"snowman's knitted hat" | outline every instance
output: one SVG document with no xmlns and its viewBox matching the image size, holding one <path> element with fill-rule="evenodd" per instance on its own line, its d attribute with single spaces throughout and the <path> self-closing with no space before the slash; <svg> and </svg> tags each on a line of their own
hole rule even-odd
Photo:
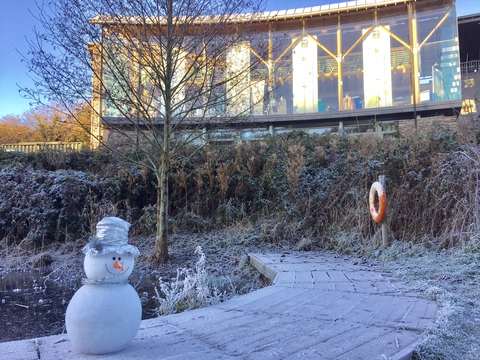
<svg viewBox="0 0 480 360">
<path fill-rule="evenodd" d="M 128 254 L 136 257 L 140 254 L 138 249 L 135 246 L 128 244 L 128 232 L 131 224 L 117 217 L 106 217 L 97 224 L 96 229 L 97 230 L 96 235 L 92 237 L 87 245 L 82 250 L 85 255 L 94 256 L 102 255 L 111 252 L 115 252 L 119 254 Z"/>
</svg>

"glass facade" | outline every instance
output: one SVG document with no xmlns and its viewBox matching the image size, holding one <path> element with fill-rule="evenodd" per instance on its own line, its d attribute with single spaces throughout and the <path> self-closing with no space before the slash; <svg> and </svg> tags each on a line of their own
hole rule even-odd
<svg viewBox="0 0 480 360">
<path fill-rule="evenodd" d="M 376 1 L 377 5 L 373 6 L 371 2 L 360 0 L 328 6 L 328 10 L 302 9 L 297 19 L 285 12 L 285 18 L 265 16 L 263 30 L 250 35 L 248 41 L 244 41 L 233 50 L 225 54 L 225 72 L 233 72 L 249 68 L 249 74 L 234 84 L 226 83 L 223 96 L 231 101 L 218 102 L 215 108 L 203 109 L 199 105 L 187 112 L 187 117 L 198 117 L 206 112 L 214 116 L 234 116 L 240 114 L 258 117 L 287 114 L 306 114 L 347 111 L 391 107 L 429 102 L 445 102 L 461 99 L 460 63 L 455 1 L 417 1 L 397 3 L 381 0 Z M 162 107 L 158 89 L 149 88 L 147 77 L 141 81 L 143 89 L 152 106 L 151 116 L 162 116 L 153 112 Z M 120 109 L 105 98 L 102 112 L 104 116 L 121 116 L 129 109 Z M 382 10 L 382 3 L 388 4 L 388 10 Z"/>
</svg>

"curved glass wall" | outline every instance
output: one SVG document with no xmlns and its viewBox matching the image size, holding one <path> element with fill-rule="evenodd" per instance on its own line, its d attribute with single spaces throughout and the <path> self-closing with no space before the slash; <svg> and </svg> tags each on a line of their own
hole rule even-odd
<svg viewBox="0 0 480 360">
<path fill-rule="evenodd" d="M 251 66 L 250 74 L 243 79 L 241 91 L 226 84 L 225 97 L 232 93 L 242 93 L 234 102 L 215 110 L 216 114 L 233 115 L 237 111 L 256 117 L 287 114 L 303 114 L 346 111 L 391 107 L 428 102 L 445 102 L 461 99 L 460 64 L 455 5 L 445 7 L 439 2 L 423 11 L 417 10 L 419 2 L 409 2 L 396 5 L 388 12 L 372 9 L 321 15 L 316 22 L 306 22 L 300 18 L 283 26 L 282 20 L 267 22 L 269 31 L 253 34 L 248 42 L 242 43 L 237 50 L 238 54 L 226 56 L 227 66 Z M 108 101 L 104 101 L 104 114 L 114 115 L 123 112 L 112 108 Z M 200 110 L 190 112 L 189 117 L 199 116 Z"/>
</svg>

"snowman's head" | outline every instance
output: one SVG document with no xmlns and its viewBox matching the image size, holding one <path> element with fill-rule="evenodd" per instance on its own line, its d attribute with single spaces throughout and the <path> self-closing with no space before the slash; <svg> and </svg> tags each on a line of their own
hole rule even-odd
<svg viewBox="0 0 480 360">
<path fill-rule="evenodd" d="M 106 217 L 97 224 L 97 234 L 91 238 L 87 245 L 82 250 L 86 256 L 84 262 L 84 268 L 88 279 L 93 281 L 108 282 L 118 282 L 125 281 L 129 276 L 133 269 L 135 257 L 139 255 L 139 251 L 135 246 L 128 244 L 128 231 L 131 224 L 117 217 Z"/>
<path fill-rule="evenodd" d="M 94 256 L 85 256 L 84 265 L 84 269 L 88 279 L 94 281 L 117 282 L 126 281 L 132 272 L 133 270 L 135 258 L 132 254 L 126 253 L 120 254 L 116 252 L 109 252 L 105 254 Z"/>
</svg>

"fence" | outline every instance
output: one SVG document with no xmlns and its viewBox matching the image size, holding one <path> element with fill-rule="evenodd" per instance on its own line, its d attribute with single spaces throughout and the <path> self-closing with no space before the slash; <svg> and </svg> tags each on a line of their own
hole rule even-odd
<svg viewBox="0 0 480 360">
<path fill-rule="evenodd" d="M 82 142 L 22 142 L 24 143 L 10 144 L 0 144 L 0 148 L 4 151 L 11 152 L 15 152 L 30 153 L 37 152 L 41 150 L 46 150 L 65 151 L 78 151 L 82 150 L 83 146 Z"/>
</svg>

